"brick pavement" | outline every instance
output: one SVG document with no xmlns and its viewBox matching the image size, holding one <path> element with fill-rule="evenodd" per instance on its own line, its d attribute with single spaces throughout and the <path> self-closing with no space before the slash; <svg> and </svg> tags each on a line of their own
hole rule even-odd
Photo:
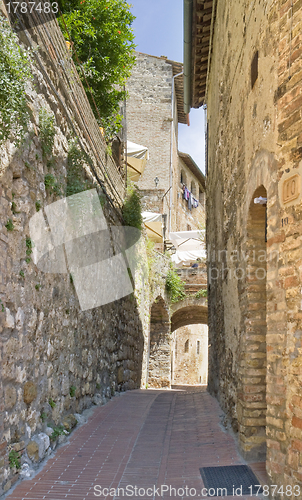
<svg viewBox="0 0 302 500">
<path fill-rule="evenodd" d="M 190 498 L 178 490 L 187 487 L 196 490 L 199 495 L 203 486 L 199 468 L 205 466 L 231 465 L 244 463 L 238 454 L 234 440 L 223 428 L 220 423 L 221 411 L 216 400 L 209 395 L 204 388 L 180 388 L 172 391 L 138 390 L 128 392 L 119 397 L 113 398 L 107 405 L 97 408 L 86 424 L 73 432 L 67 444 L 58 449 L 54 455 L 46 462 L 42 470 L 32 480 L 24 480 L 7 496 L 7 500 L 60 500 L 112 499 L 113 496 L 100 495 L 100 489 L 93 489 L 97 484 L 102 488 L 125 488 L 128 484 L 130 494 L 135 486 L 144 489 L 168 485 L 175 489 L 170 497 L 169 493 L 164 493 L 164 498 Z M 264 464 L 255 464 L 254 469 L 260 478 L 266 483 Z M 141 490 L 139 498 L 146 499 L 160 497 L 143 495 Z M 246 500 L 255 497 L 228 497 Z M 116 500 L 124 497 L 115 495 Z M 224 497 L 210 497 L 220 500 Z"/>
</svg>

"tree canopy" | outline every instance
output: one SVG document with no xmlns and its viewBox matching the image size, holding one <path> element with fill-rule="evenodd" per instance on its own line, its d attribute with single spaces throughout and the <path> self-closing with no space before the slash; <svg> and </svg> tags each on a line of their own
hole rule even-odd
<svg viewBox="0 0 302 500">
<path fill-rule="evenodd" d="M 61 7 L 64 19 L 89 86 L 92 90 L 93 96 L 102 120 L 101 126 L 105 128 L 107 135 L 111 136 L 120 129 L 121 118 L 119 114 L 119 104 L 125 97 L 124 85 L 131 72 L 135 59 L 134 52 L 135 46 L 133 42 L 134 36 L 131 26 L 134 17 L 130 11 L 130 5 L 124 0 L 61 0 Z M 97 119 L 99 119 L 97 114 L 85 80 L 79 67 L 78 69 L 83 84 Z M 60 25 L 66 39 L 69 40 L 63 20 L 59 18 Z M 74 61 L 78 67 L 78 62 L 75 56 Z"/>
</svg>

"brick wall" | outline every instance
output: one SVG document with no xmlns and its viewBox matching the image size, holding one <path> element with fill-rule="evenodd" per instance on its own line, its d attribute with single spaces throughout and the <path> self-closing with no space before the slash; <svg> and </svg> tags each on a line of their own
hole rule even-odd
<svg viewBox="0 0 302 500">
<path fill-rule="evenodd" d="M 262 1 L 249 5 L 240 0 L 234 10 L 230 2 L 218 2 L 207 96 L 209 128 L 207 199 L 207 237 L 209 264 L 209 386 L 211 393 L 217 396 L 239 436 L 242 453 L 251 458 L 263 455 L 265 444 L 267 448 L 267 469 L 272 482 L 279 485 L 302 486 L 301 351 L 301 218 L 301 196 L 287 200 L 286 180 L 297 173 L 296 181 L 301 190 L 302 159 L 301 86 L 302 76 L 301 65 L 302 51 L 301 42 L 302 8 L 300 1 Z M 257 49 L 259 54 L 258 77 L 253 87 L 251 80 L 251 63 Z M 260 214 L 253 201 L 260 193 L 267 196 L 267 210 Z M 266 269 L 264 285 L 257 268 Z M 265 217 L 267 217 L 267 231 L 265 243 Z"/>
</svg>

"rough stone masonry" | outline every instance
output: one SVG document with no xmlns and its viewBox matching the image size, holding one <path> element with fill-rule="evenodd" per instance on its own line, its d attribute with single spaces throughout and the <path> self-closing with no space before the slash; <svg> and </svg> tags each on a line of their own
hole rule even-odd
<svg viewBox="0 0 302 500">
<path fill-rule="evenodd" d="M 33 81 L 28 83 L 26 92 L 31 116 L 24 144 L 19 148 L 9 141 L 0 149 L 0 348 L 1 371 L 0 384 L 0 494 L 8 490 L 18 477 L 19 465 L 26 464 L 31 466 L 41 460 L 76 423 L 74 415 L 93 404 L 103 403 L 116 392 L 140 387 L 146 377 L 146 359 L 149 315 L 148 288 L 147 283 L 136 281 L 136 292 L 113 303 L 81 312 L 72 280 L 69 274 L 51 274 L 40 271 L 32 261 L 32 244 L 29 231 L 29 219 L 41 209 L 64 195 L 67 179 L 69 145 L 74 136 L 66 116 L 66 110 L 60 105 L 45 76 L 36 65 L 32 62 Z M 54 119 L 55 134 L 50 163 L 43 153 L 43 143 L 41 135 L 41 110 Z M 120 215 L 108 199 L 103 197 L 103 209 L 108 225 L 121 225 Z M 49 185 L 46 181 L 47 176 L 52 176 L 56 181 L 56 185 Z M 146 258 L 142 248 L 142 262 Z M 86 173 L 92 183 L 93 178 Z"/>
</svg>

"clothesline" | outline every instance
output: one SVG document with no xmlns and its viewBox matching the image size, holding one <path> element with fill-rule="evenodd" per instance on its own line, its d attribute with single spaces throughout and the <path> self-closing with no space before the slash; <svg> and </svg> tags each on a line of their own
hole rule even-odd
<svg viewBox="0 0 302 500">
<path fill-rule="evenodd" d="M 184 183 L 183 186 L 183 197 L 188 203 L 188 208 L 191 212 L 192 208 L 196 208 L 200 205 L 199 204 L 198 200 L 193 197 L 193 195 L 188 189 Z"/>
</svg>

